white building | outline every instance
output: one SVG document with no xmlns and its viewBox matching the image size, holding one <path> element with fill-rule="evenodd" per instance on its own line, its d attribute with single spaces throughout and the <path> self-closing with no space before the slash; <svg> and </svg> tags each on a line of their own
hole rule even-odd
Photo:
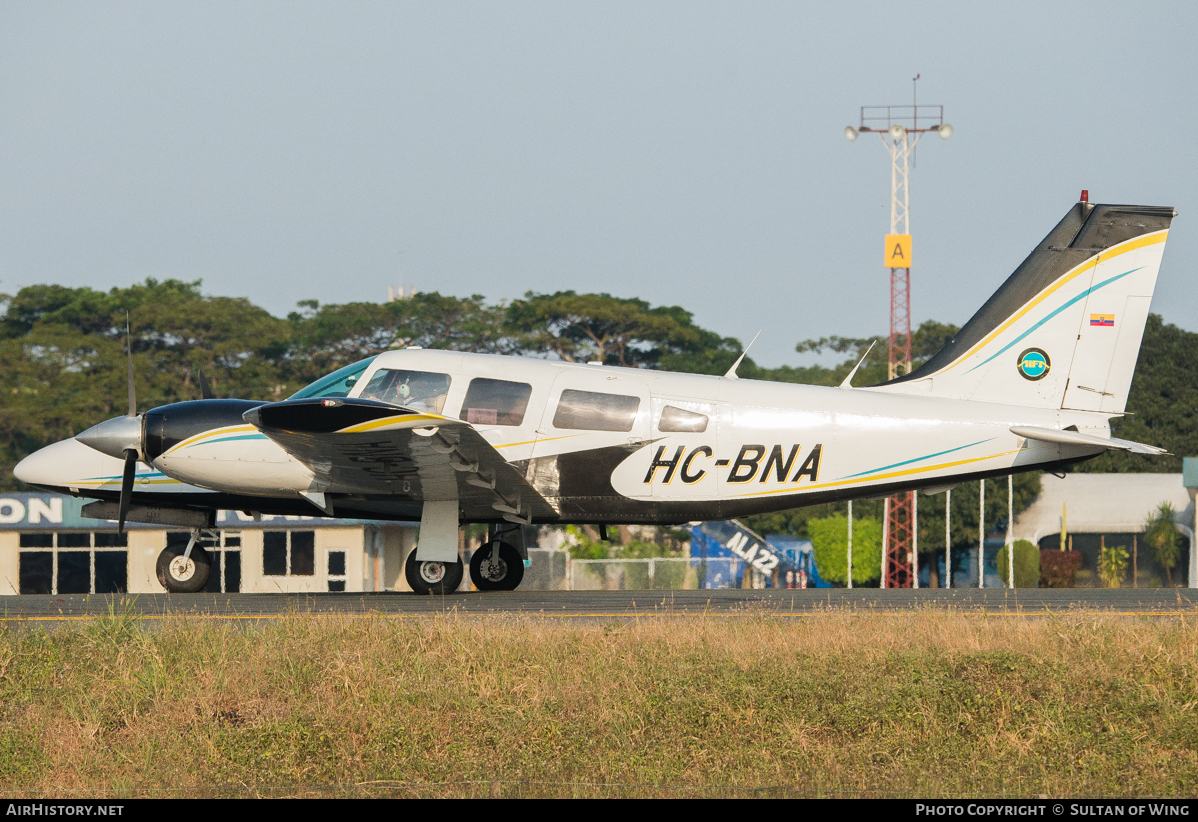
<svg viewBox="0 0 1198 822">
<path fill-rule="evenodd" d="M 415 544 L 416 528 L 410 525 L 291 516 L 262 516 L 260 522 L 242 512 L 220 511 L 216 522 L 220 545 L 204 544 L 213 564 L 206 590 L 216 592 L 303 592 L 409 590 L 403 572 L 403 562 Z M 158 556 L 169 543 L 186 543 L 191 533 L 170 527 L 129 523 L 125 534 L 117 535 L 114 522 L 81 517 L 80 510 L 85 501 L 73 497 L 41 493 L 11 493 L 0 497 L 0 594 L 164 593 L 155 573 Z"/>
</svg>

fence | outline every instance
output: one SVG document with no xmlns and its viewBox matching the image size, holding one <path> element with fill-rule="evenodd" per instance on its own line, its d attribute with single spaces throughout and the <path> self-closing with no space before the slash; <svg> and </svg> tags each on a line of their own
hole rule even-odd
<svg viewBox="0 0 1198 822">
<path fill-rule="evenodd" d="M 723 588 L 736 587 L 738 578 L 743 572 L 743 562 L 733 559 L 650 558 L 644 559 L 573 560 L 569 562 L 566 588 L 570 590 L 666 590 Z"/>
</svg>

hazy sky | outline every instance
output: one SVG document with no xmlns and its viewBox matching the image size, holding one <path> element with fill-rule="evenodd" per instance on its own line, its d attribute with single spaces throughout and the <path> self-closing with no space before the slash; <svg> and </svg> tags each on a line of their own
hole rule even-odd
<svg viewBox="0 0 1198 822">
<path fill-rule="evenodd" d="M 752 355 L 765 365 L 802 361 L 792 348 L 799 339 L 830 334 L 866 335 L 887 329 L 888 293 L 881 246 L 888 225 L 889 159 L 876 137 L 848 143 L 842 133 L 864 104 L 907 104 L 918 71 L 920 102 L 941 103 L 957 134 L 921 143 L 913 179 L 913 317 L 963 323 L 1088 187 L 1093 201 L 1172 205 L 1178 209 L 1153 306 L 1171 322 L 1198 331 L 1198 300 L 1190 262 L 1198 251 L 1195 144 L 1198 139 L 1198 3 L 884 3 L 438 2 L 38 3 L 1 1 L 0 6 L 0 292 L 43 281 L 105 289 L 151 278 L 202 279 L 208 293 L 244 296 L 282 316 L 300 299 L 381 301 L 399 278 L 421 290 L 498 299 L 568 288 L 683 305 L 706 327 L 747 340 L 764 329 Z"/>
</svg>

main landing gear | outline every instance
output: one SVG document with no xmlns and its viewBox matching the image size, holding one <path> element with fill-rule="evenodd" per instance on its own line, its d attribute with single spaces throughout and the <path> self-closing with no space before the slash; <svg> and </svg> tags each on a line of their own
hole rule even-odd
<svg viewBox="0 0 1198 822">
<path fill-rule="evenodd" d="M 412 590 L 419 594 L 446 594 L 454 592 L 459 586 L 463 577 L 463 563 L 459 560 L 455 562 L 427 561 L 418 561 L 416 557 L 417 551 L 413 550 L 409 553 L 405 566 L 405 576 Z"/>
<path fill-rule="evenodd" d="M 496 539 L 484 544 L 473 554 L 470 564 L 470 576 L 475 587 L 480 591 L 506 591 L 515 590 L 522 580 L 524 573 L 524 563 L 519 553 L 513 546 Z"/>
<path fill-rule="evenodd" d="M 177 545 L 168 545 L 159 555 L 156 565 L 157 578 L 161 585 L 170 593 L 193 593 L 204 589 L 209 577 L 211 566 L 210 558 L 206 550 L 198 544 L 203 535 L 199 528 L 192 532 L 188 545 L 182 549 Z"/>
</svg>

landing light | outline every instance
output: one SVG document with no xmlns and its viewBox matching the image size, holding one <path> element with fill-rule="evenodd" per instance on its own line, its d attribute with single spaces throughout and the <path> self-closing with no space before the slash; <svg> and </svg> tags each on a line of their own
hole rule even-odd
<svg viewBox="0 0 1198 822">
<path fill-rule="evenodd" d="M 905 129 L 902 125 L 894 124 L 889 127 L 889 133 L 892 139 L 896 141 L 902 140 L 906 133 Z"/>
<path fill-rule="evenodd" d="M 941 138 L 947 140 L 953 135 L 953 126 L 947 123 L 940 126 L 938 130 L 938 133 Z"/>
<path fill-rule="evenodd" d="M 846 126 L 844 132 L 845 138 L 849 141 L 855 141 L 858 136 L 858 130 L 851 126 Z"/>
</svg>

